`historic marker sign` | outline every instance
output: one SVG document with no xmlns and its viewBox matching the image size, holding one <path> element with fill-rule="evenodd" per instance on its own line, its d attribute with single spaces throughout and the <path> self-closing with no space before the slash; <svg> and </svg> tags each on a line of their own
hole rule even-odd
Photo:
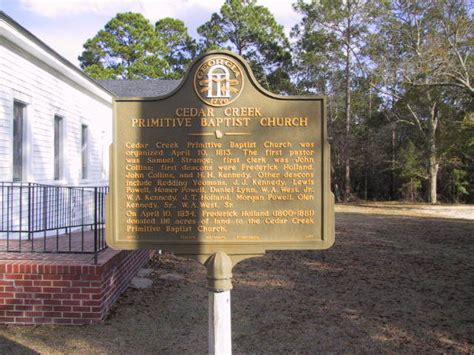
<svg viewBox="0 0 474 355">
<path fill-rule="evenodd" d="M 330 247 L 334 240 L 334 204 L 330 186 L 329 146 L 327 142 L 324 98 L 295 96 L 285 97 L 272 94 L 262 88 L 256 81 L 248 65 L 241 57 L 229 52 L 212 52 L 194 61 L 180 87 L 166 96 L 154 98 L 118 98 L 114 100 L 114 142 L 111 151 L 111 180 L 107 211 L 107 242 L 111 247 L 121 249 L 156 248 L 172 251 L 180 255 L 206 256 L 221 251 L 231 255 L 259 255 L 267 250 L 288 249 L 322 249 Z"/>
</svg>

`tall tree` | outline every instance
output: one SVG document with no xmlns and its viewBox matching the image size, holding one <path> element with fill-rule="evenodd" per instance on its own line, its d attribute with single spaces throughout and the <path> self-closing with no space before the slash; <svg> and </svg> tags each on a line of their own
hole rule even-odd
<svg viewBox="0 0 474 355">
<path fill-rule="evenodd" d="M 470 85 L 470 77 L 472 73 L 472 51 L 466 48 L 473 34 L 466 30 L 473 22 L 467 20 L 468 13 L 466 2 L 457 0 L 437 0 L 428 2 L 420 0 L 383 2 L 381 6 L 381 15 L 378 22 L 378 30 L 371 40 L 377 49 L 371 53 L 377 70 L 374 71 L 379 90 L 394 98 L 397 104 L 402 103 L 406 109 L 399 121 L 417 128 L 421 132 L 428 163 L 429 191 L 428 200 L 433 203 L 437 203 L 437 185 L 440 162 L 439 139 L 442 134 L 440 120 L 446 110 L 442 110 L 450 87 L 460 88 L 458 97 L 465 95 L 472 96 Z M 453 115 L 446 115 L 445 119 L 452 119 Z"/>
<path fill-rule="evenodd" d="M 128 12 L 118 14 L 113 18 L 92 38 L 87 40 L 84 46 L 84 50 L 79 59 L 81 67 L 87 74 L 96 79 L 133 79 L 163 77 L 169 65 L 160 53 L 164 51 L 164 42 L 156 36 L 156 32 L 151 23 L 140 14 Z"/>
<path fill-rule="evenodd" d="M 474 22 L 466 0 L 434 0 L 429 2 L 413 1 L 405 2 L 393 8 L 393 14 L 403 21 L 413 21 L 411 34 L 404 32 L 404 36 L 409 36 L 412 51 L 407 51 L 405 80 L 411 85 L 427 88 L 434 87 L 453 87 L 464 92 L 474 98 L 474 83 L 472 82 L 474 74 L 473 56 L 474 32 Z"/>
<path fill-rule="evenodd" d="M 282 26 L 278 24 L 269 10 L 265 7 L 256 4 L 256 0 L 226 0 L 218 13 L 213 13 L 210 20 L 199 27 L 197 31 L 201 36 L 201 46 L 203 50 L 223 48 L 235 51 L 249 61 L 254 72 L 263 86 L 277 92 L 290 92 L 292 88 L 288 73 L 291 62 L 289 43 Z"/>
<path fill-rule="evenodd" d="M 361 49 L 364 45 L 368 30 L 367 26 L 372 16 L 373 5 L 371 1 L 365 0 L 313 0 L 309 2 L 302 0 L 298 0 L 294 6 L 295 10 L 303 16 L 300 24 L 292 31 L 298 37 L 298 46 L 300 56 L 304 53 L 303 61 L 298 64 L 305 66 L 320 65 L 324 60 L 328 61 L 332 60 L 332 69 L 342 71 L 344 91 L 344 101 L 345 135 L 342 150 L 342 156 L 344 167 L 344 194 L 346 199 L 350 198 L 352 192 L 351 181 L 351 158 L 352 122 L 352 97 L 353 83 L 356 73 L 354 63 L 354 59 L 362 62 L 361 58 L 353 58 L 361 55 Z M 322 47 L 333 52 L 329 55 L 325 54 L 321 55 L 315 54 Z"/>
<path fill-rule="evenodd" d="M 171 18 L 165 18 L 156 22 L 155 29 L 158 37 L 161 38 L 164 44 L 164 60 L 168 63 L 168 67 L 164 69 L 166 78 L 179 79 L 183 75 L 186 70 L 188 65 L 196 55 L 197 47 L 195 40 L 189 35 L 186 25 L 180 20 Z"/>
<path fill-rule="evenodd" d="M 158 21 L 154 27 L 142 14 L 128 12 L 118 14 L 113 18 L 92 38 L 87 40 L 84 46 L 84 50 L 79 59 L 81 66 L 87 74 L 96 79 L 135 79 L 158 78 L 178 79 L 182 76 L 187 66 L 196 53 L 196 43 L 189 35 L 186 27 L 182 21 L 170 18 L 165 18 Z"/>
</svg>

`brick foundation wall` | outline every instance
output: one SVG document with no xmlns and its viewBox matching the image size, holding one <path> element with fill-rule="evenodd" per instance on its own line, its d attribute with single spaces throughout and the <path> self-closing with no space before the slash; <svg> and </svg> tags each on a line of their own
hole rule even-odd
<svg viewBox="0 0 474 355">
<path fill-rule="evenodd" d="M 149 250 L 129 251 L 114 251 L 109 249 L 102 253 L 101 260 L 98 265 L 76 265 L 65 262 L 42 260 L 18 260 L 0 261 L 0 323 L 7 324 L 88 324 L 97 323 L 103 320 L 114 303 L 123 291 L 127 288 L 130 281 L 141 267 L 149 260 L 150 254 Z"/>
</svg>

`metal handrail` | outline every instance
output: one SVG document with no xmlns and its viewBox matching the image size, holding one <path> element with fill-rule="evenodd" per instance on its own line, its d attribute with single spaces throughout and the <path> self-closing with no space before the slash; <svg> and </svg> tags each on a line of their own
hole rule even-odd
<svg viewBox="0 0 474 355">
<path fill-rule="evenodd" d="M 105 197 L 108 191 L 108 186 L 62 186 L 23 182 L 0 182 L 0 251 L 5 252 L 73 253 L 86 254 L 93 253 L 96 260 L 98 253 L 106 248 L 105 239 Z M 87 239 L 91 232 L 93 248 L 87 248 Z M 62 242 L 67 238 L 67 243 Z M 76 243 L 78 237 L 80 242 Z M 55 238 L 54 243 L 51 238 Z"/>
</svg>

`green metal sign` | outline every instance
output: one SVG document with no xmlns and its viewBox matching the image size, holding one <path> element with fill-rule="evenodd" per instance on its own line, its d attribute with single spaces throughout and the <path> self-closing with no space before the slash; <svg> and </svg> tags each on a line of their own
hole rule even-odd
<svg viewBox="0 0 474 355">
<path fill-rule="evenodd" d="M 247 63 L 240 57 L 230 52 L 220 51 L 206 54 L 194 61 L 180 86 L 168 95 L 152 98 L 118 98 L 114 100 L 114 139 L 111 151 L 110 188 L 108 197 L 106 235 L 109 246 L 118 249 L 153 248 L 172 251 L 179 255 L 195 256 L 203 260 L 220 250 L 237 259 L 262 254 L 267 250 L 296 249 L 326 249 L 334 243 L 334 199 L 330 189 L 330 154 L 326 131 L 325 98 L 306 96 L 277 96 L 263 89 L 256 81 Z"/>
</svg>

